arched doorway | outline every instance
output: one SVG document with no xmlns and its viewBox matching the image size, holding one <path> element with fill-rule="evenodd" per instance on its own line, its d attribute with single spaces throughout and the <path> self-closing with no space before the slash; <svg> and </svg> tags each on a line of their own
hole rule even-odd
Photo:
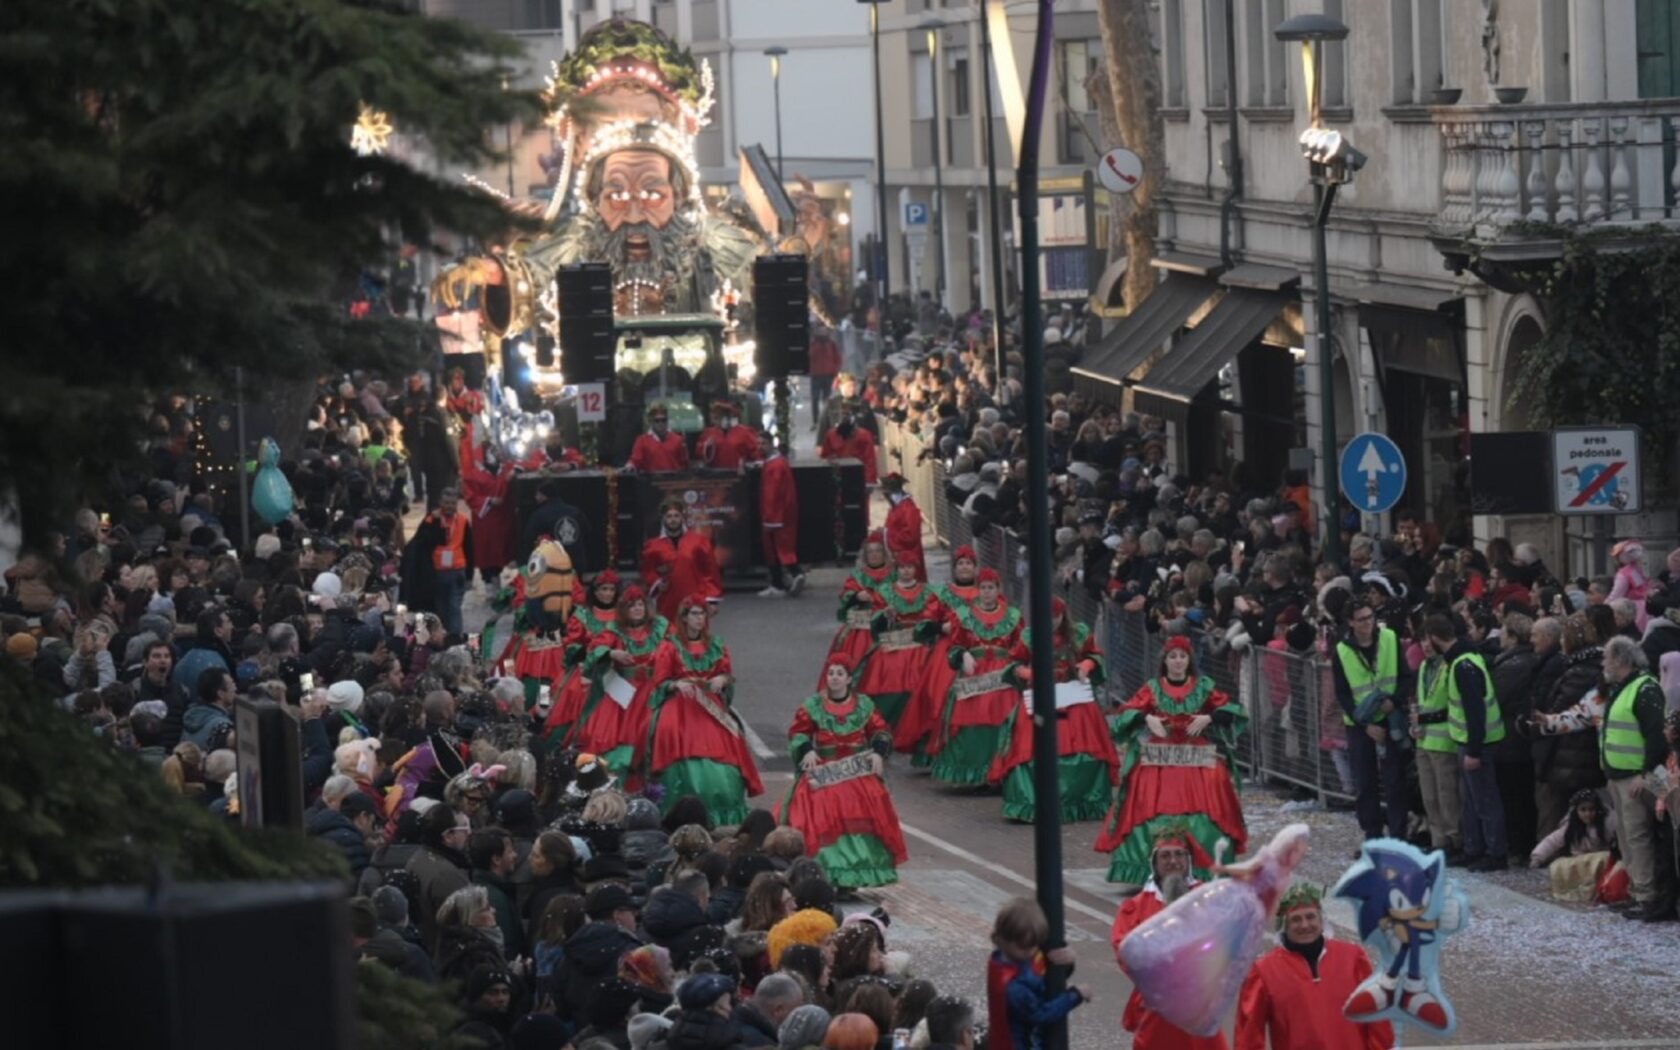
<svg viewBox="0 0 1680 1050">
<path fill-rule="evenodd" d="M 1524 313 L 1515 320 L 1509 331 L 1501 361 L 1501 381 L 1499 389 L 1499 403 L 1489 415 L 1500 421 L 1499 430 L 1510 431 L 1533 429 L 1533 421 L 1527 405 L 1520 399 L 1514 397 L 1516 380 L 1528 352 L 1539 343 L 1543 333 L 1539 320 L 1532 314 Z"/>
</svg>

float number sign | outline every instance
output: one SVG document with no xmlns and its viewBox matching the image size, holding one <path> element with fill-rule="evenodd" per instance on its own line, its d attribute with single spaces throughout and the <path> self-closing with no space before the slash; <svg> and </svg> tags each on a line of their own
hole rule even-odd
<svg viewBox="0 0 1680 1050">
<path fill-rule="evenodd" d="M 580 422 L 602 422 L 606 419 L 605 383 L 586 383 L 577 385 L 577 417 Z"/>
</svg>

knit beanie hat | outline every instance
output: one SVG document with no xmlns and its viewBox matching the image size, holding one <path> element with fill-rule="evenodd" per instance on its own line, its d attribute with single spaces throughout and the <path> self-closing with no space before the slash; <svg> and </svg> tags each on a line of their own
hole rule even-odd
<svg viewBox="0 0 1680 1050">
<path fill-rule="evenodd" d="M 392 884 L 376 888 L 371 897 L 377 918 L 383 924 L 389 926 L 401 926 L 406 924 L 408 919 L 408 900 L 401 890 Z"/>
<path fill-rule="evenodd" d="M 19 662 L 32 662 L 39 651 L 39 642 L 34 636 L 25 632 L 17 632 L 6 639 L 6 654 Z"/>
<path fill-rule="evenodd" d="M 265 561 L 281 551 L 281 542 L 278 536 L 272 533 L 264 533 L 256 538 L 253 545 L 254 554 L 257 559 Z"/>
<path fill-rule="evenodd" d="M 656 1037 L 668 1031 L 673 1025 L 672 1021 L 658 1014 L 648 1013 L 639 1013 L 630 1018 L 628 1024 L 628 1037 L 631 1050 L 646 1050 Z"/>
<path fill-rule="evenodd" d="M 823 1007 L 812 1004 L 798 1006 L 786 1016 L 781 1025 L 778 1035 L 778 1045 L 784 1050 L 797 1050 L 804 1047 L 821 1047 L 832 1017 Z"/>
<path fill-rule="evenodd" d="M 336 573 L 330 572 L 323 572 L 316 576 L 312 586 L 313 593 L 318 596 L 336 599 L 342 594 L 342 581 Z"/>
<path fill-rule="evenodd" d="M 361 685 L 353 680 L 344 680 L 332 684 L 327 691 L 327 704 L 331 710 L 348 713 L 354 715 L 358 713 L 364 701 L 364 691 Z"/>
<path fill-rule="evenodd" d="M 693 1011 L 703 1010 L 712 1006 L 724 995 L 730 993 L 735 983 L 720 973 L 703 973 L 692 976 L 686 980 L 678 990 L 677 995 L 678 1002 L 684 1010 Z"/>
</svg>

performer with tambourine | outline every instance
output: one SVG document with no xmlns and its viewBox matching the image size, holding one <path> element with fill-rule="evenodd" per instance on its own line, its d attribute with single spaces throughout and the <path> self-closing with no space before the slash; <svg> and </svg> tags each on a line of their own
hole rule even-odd
<svg viewBox="0 0 1680 1050">
<path fill-rule="evenodd" d="M 834 886 L 846 888 L 883 885 L 897 881 L 896 867 L 908 858 L 899 820 L 882 776 L 886 756 L 891 753 L 891 731 L 870 698 L 855 691 L 850 669 L 841 659 L 830 659 L 825 666 L 823 690 L 801 702 L 790 729 L 790 750 L 798 773 L 781 815 L 784 822 L 802 831 L 808 854 L 816 858 Z"/>
</svg>

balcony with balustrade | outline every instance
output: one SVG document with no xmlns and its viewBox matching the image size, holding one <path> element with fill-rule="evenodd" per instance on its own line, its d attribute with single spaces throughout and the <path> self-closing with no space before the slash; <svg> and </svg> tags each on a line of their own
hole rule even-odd
<svg viewBox="0 0 1680 1050">
<path fill-rule="evenodd" d="M 1680 97 L 1619 102 L 1435 107 L 1430 114 L 1442 137 L 1441 201 L 1431 237 L 1450 263 L 1472 269 L 1497 286 L 1499 270 L 1519 271 L 1558 256 L 1567 238 L 1591 233 L 1609 249 L 1624 240 L 1631 245 L 1651 236 L 1680 232 Z"/>
</svg>

